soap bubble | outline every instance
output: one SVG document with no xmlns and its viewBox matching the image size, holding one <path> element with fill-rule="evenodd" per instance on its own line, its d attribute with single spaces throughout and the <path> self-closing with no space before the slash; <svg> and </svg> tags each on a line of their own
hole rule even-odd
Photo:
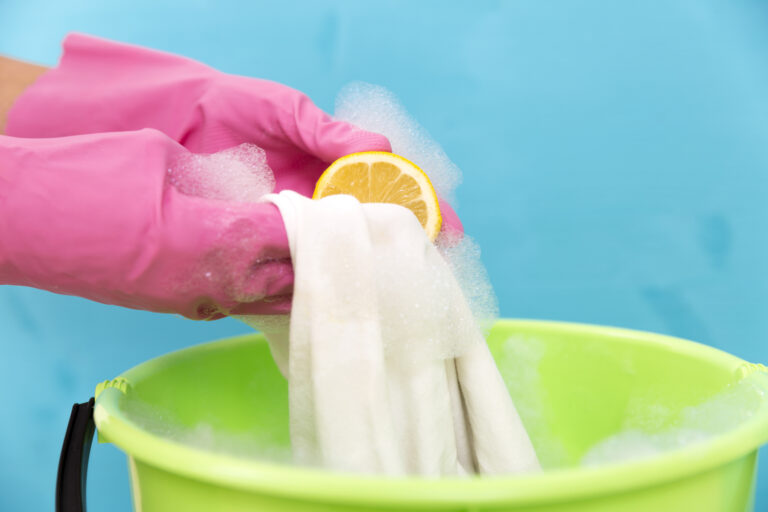
<svg viewBox="0 0 768 512">
<path fill-rule="evenodd" d="M 450 160 L 439 144 L 432 139 L 423 127 L 410 116 L 394 94 L 383 87 L 363 82 L 354 82 L 344 87 L 337 97 L 334 117 L 350 123 L 363 129 L 385 135 L 390 141 L 393 152 L 412 161 L 428 175 L 438 195 L 449 202 L 454 201 L 454 190 L 461 181 L 461 173 L 457 166 Z"/>
<path fill-rule="evenodd" d="M 499 371 L 513 399 L 517 410 L 533 442 L 542 468 L 546 470 L 568 466 L 568 451 L 562 439 L 555 433 L 557 425 L 550 424 L 547 412 L 547 396 L 545 383 L 540 372 L 540 366 L 547 352 L 547 343 L 532 334 L 511 334 L 501 341 L 494 353 Z"/>
<path fill-rule="evenodd" d="M 292 464 L 292 457 L 290 447 L 276 445 L 273 439 L 267 438 L 260 434 L 258 429 L 252 429 L 246 432 L 229 430 L 204 421 L 199 421 L 191 425 L 184 424 L 173 412 L 163 407 L 146 402 L 136 397 L 132 397 L 124 402 L 123 409 L 126 416 L 130 421 L 143 430 L 172 442 L 184 445 L 197 450 L 227 455 L 237 458 L 284 464 Z"/>
<path fill-rule="evenodd" d="M 335 117 L 367 130 L 385 135 L 391 143 L 393 152 L 411 160 L 428 175 L 439 196 L 448 201 L 455 201 L 454 193 L 462 178 L 460 169 L 450 160 L 444 150 L 406 110 L 393 93 L 382 86 L 361 82 L 354 82 L 344 87 L 337 96 L 335 112 Z M 448 263 L 468 302 L 478 325 L 486 333 L 498 316 L 498 302 L 480 257 L 480 248 L 472 238 L 466 235 L 458 236 L 442 232 L 436 243 L 439 250 Z M 444 286 L 440 281 L 429 283 L 427 276 L 413 276 L 414 290 Z M 441 306 L 437 304 L 425 304 L 428 308 Z"/>
<path fill-rule="evenodd" d="M 487 271 L 481 261 L 481 251 L 479 245 L 469 236 L 465 234 L 459 242 L 453 241 L 447 241 L 442 235 L 437 242 L 437 247 L 447 262 L 461 288 L 465 298 L 468 302 L 478 326 L 487 334 L 499 315 L 498 301 L 490 281 Z"/>
<path fill-rule="evenodd" d="M 275 186 L 275 177 L 267 162 L 264 150 L 254 144 L 243 144 L 238 146 L 212 154 L 184 154 L 169 168 L 167 174 L 168 182 L 184 194 L 217 200 L 237 202 L 258 202 L 261 197 L 272 192 Z"/>
<path fill-rule="evenodd" d="M 653 432 L 649 432 L 634 428 L 626 429 L 597 443 L 582 458 L 582 465 L 593 466 L 642 459 L 703 442 L 728 432 L 747 422 L 759 407 L 764 387 L 752 377 L 746 377 L 728 386 L 723 390 L 701 403 L 684 408 L 668 428 Z M 665 410 L 660 410 L 664 420 L 669 413 Z M 653 418 L 649 418 L 648 424 L 653 424 Z M 659 425 L 665 421 L 658 421 Z"/>
<path fill-rule="evenodd" d="M 631 430 L 623 431 L 602 441 L 591 448 L 589 452 L 583 456 L 581 463 L 584 466 L 596 466 L 611 463 L 616 463 L 647 458 L 658 455 L 668 451 L 706 440 L 709 436 L 702 431 L 679 428 L 666 432 L 651 434 L 637 430 Z"/>
</svg>

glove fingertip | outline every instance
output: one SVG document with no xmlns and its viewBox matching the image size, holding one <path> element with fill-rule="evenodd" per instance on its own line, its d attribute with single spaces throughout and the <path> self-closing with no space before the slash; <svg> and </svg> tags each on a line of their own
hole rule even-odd
<svg viewBox="0 0 768 512">
<path fill-rule="evenodd" d="M 384 135 L 364 130 L 344 121 L 328 119 L 316 127 L 316 133 L 315 156 L 328 163 L 352 153 L 368 151 L 383 151 L 388 152 L 392 151 L 391 143 Z"/>
<path fill-rule="evenodd" d="M 464 237 L 464 229 L 460 219 L 450 204 L 441 199 L 438 199 L 442 218 L 442 224 L 441 231 L 439 235 L 439 243 L 448 247 L 452 247 L 458 245 Z"/>
<path fill-rule="evenodd" d="M 294 96 L 295 103 L 290 111 L 294 114 L 291 123 L 285 123 L 293 129 L 286 130 L 286 135 L 299 147 L 328 164 L 350 153 L 366 151 L 384 151 L 391 152 L 391 145 L 389 141 L 384 135 L 364 130 L 348 122 L 335 119 L 317 107 L 306 95 L 300 93 Z"/>
<path fill-rule="evenodd" d="M 367 151 L 377 151 L 392 152 L 391 142 L 383 135 L 376 133 L 363 130 L 357 130 L 354 135 L 342 144 L 340 148 L 340 154 L 336 158 L 353 153 Z"/>
</svg>

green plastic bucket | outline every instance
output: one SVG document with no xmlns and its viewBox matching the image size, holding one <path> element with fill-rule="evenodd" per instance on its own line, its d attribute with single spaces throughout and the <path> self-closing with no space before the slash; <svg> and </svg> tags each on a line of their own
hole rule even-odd
<svg viewBox="0 0 768 512">
<path fill-rule="evenodd" d="M 487 340 L 545 467 L 558 466 L 538 474 L 512 477 L 481 477 L 434 480 L 415 478 L 391 479 L 331 473 L 199 448 L 172 440 L 135 419 L 136 404 L 148 404 L 174 423 L 191 427 L 201 423 L 232 436 L 249 436 L 266 447 L 289 447 L 287 385 L 273 363 L 266 342 L 257 334 L 218 341 L 175 352 L 144 363 L 99 386 L 93 414 L 100 440 L 113 443 L 127 454 L 135 509 L 142 512 L 195 511 L 415 511 L 419 510 L 551 512 L 752 511 L 758 449 L 768 438 L 768 376 L 761 365 L 754 365 L 721 351 L 681 339 L 624 329 L 549 322 L 503 320 L 497 323 Z M 578 466 L 581 457 L 597 443 L 627 427 L 628 422 L 648 432 L 666 429 L 686 408 L 703 402 L 750 374 L 759 391 L 745 403 L 754 413 L 733 429 L 704 441 L 645 459 L 587 468 Z"/>
</svg>

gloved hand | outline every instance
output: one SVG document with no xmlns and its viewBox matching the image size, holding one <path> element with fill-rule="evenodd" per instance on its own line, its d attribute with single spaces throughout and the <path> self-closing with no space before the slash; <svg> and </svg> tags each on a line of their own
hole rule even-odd
<svg viewBox="0 0 768 512">
<path fill-rule="evenodd" d="M 223 73 L 193 60 L 166 53 L 73 33 L 65 39 L 63 56 L 58 67 L 45 74 L 17 101 L 9 114 L 7 134 L 21 137 L 51 137 L 110 131 L 136 130 L 148 127 L 158 129 L 194 153 L 212 153 L 245 143 L 254 143 L 265 150 L 268 164 L 274 171 L 277 191 L 289 189 L 310 197 L 321 172 L 335 159 L 353 152 L 372 150 L 391 151 L 389 141 L 381 135 L 361 130 L 347 123 L 334 120 L 314 105 L 308 97 L 298 91 L 274 82 Z M 461 223 L 448 204 L 440 201 L 446 230 L 462 232 Z"/>
<path fill-rule="evenodd" d="M 336 158 L 357 151 L 391 149 L 386 138 L 331 119 L 300 92 L 272 82 L 225 74 L 194 61 L 169 54 L 80 35 L 66 38 L 60 66 L 46 73 L 16 101 L 8 117 L 7 133 L 16 137 L 41 138 L 94 134 L 93 138 L 60 139 L 58 144 L 12 139 L 3 143 L 5 153 L 12 147 L 15 158 L 0 156 L 2 168 L 9 169 L 26 161 L 18 155 L 44 150 L 36 160 L 55 166 L 59 156 L 71 177 L 59 177 L 59 187 L 45 191 L 46 202 L 34 202 L 39 210 L 22 205 L 25 196 L 16 194 L 12 209 L 1 213 L 14 221 L 3 228 L 16 234 L 0 243 L 0 283 L 28 285 L 120 305 L 155 311 L 177 312 L 191 318 L 218 318 L 225 314 L 269 314 L 289 311 L 292 274 L 284 230 L 277 210 L 272 206 L 231 204 L 226 207 L 237 213 L 235 222 L 217 221 L 222 204 L 182 196 L 172 189 L 158 189 L 159 171 L 177 151 L 216 152 L 248 141 L 262 147 L 275 174 L 277 191 L 290 189 L 309 196 L 320 173 Z M 142 179 L 155 188 L 152 193 L 206 210 L 206 215 L 188 217 L 206 226 L 177 222 L 159 225 L 167 219 L 147 216 L 166 210 L 151 201 L 137 199 L 116 218 L 90 219 L 84 211 L 108 209 L 104 204 L 77 203 L 78 197 L 125 197 L 142 189 Z M 165 164 L 154 160 L 151 165 L 114 142 L 120 134 L 97 134 L 101 132 L 139 130 L 148 127 L 160 130 L 177 143 L 172 151 L 166 140 Z M 74 213 L 70 224 L 61 225 L 55 245 L 48 245 L 52 237 L 41 232 L 45 224 L 38 220 L 53 208 L 60 211 L 66 203 Z M 461 232 L 461 223 L 446 203 L 441 203 L 445 225 L 449 231 Z M 126 147 L 141 148 L 148 136 L 144 131 L 133 133 Z M 115 223 L 135 228 L 125 240 L 113 237 Z M 194 229 L 207 229 L 197 248 L 193 247 Z M 27 231 L 37 235 L 20 237 L 27 221 L 34 218 L 39 221 Z M 143 242 L 138 226 L 153 225 L 144 235 L 157 237 Z M 152 287 L 168 280 L 165 276 L 178 276 L 171 279 L 175 284 L 154 291 Z M 69 248 L 69 241 L 85 238 L 93 243 Z M 85 144 L 89 151 L 75 156 L 73 148 Z M 137 249 L 143 247 L 140 262 L 133 262 Z M 46 275 L 47 258 L 56 258 Z M 114 182 L 101 183 L 105 175 L 113 176 Z M 88 190 L 96 181 L 106 188 Z M 15 189 L 33 193 L 33 185 Z M 0 177 L 10 183 L 21 177 L 16 173 L 14 178 Z M 139 204 L 155 209 L 140 212 Z M 130 178 L 119 175 L 128 167 Z M 109 140 L 109 151 L 101 147 Z"/>
<path fill-rule="evenodd" d="M 289 311 L 293 276 L 284 225 L 276 207 L 266 203 L 230 203 L 185 195 L 167 183 L 167 169 L 188 150 L 158 131 L 146 130 L 39 139 L 28 139 L 0 136 L 0 284 L 24 285 L 79 296 L 105 303 L 159 312 L 178 313 L 193 319 L 214 319 L 230 313 L 251 314 L 282 313 Z"/>
</svg>

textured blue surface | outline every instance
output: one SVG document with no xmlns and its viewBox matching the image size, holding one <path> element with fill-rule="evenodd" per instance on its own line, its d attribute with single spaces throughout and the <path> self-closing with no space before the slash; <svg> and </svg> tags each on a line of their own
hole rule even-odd
<svg viewBox="0 0 768 512">
<path fill-rule="evenodd" d="M 716 346 L 755 362 L 768 362 L 768 281 L 764 270 L 768 261 L 768 59 L 768 4 L 760 1 L 593 1 L 425 2 L 353 3 L 178 1 L 87 2 L 0 0 L 0 52 L 54 65 L 62 37 L 67 31 L 80 31 L 184 54 L 226 71 L 269 78 L 305 91 L 322 107 L 332 110 L 334 95 L 345 82 L 360 79 L 389 87 L 465 172 L 465 182 L 458 190 L 458 209 L 468 232 L 479 240 L 505 316 L 543 318 L 618 325 L 678 335 Z M 247 331 L 232 321 L 203 323 L 116 308 L 27 289 L 2 287 L 0 291 L 0 394 L 5 412 L 0 428 L 0 510 L 51 510 L 59 446 L 72 402 L 88 399 L 95 384 L 153 356 L 198 342 Z M 130 510 L 125 459 L 110 445 L 96 445 L 93 450 L 89 492 L 91 510 Z M 768 508 L 768 470 L 759 479 L 757 510 Z"/>
</svg>

